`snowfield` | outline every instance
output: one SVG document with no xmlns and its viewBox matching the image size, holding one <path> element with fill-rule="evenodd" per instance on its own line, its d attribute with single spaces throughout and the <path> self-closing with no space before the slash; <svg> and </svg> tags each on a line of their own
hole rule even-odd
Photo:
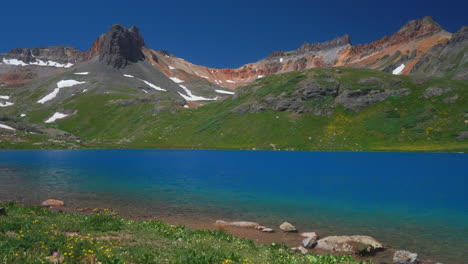
<svg viewBox="0 0 468 264">
<path fill-rule="evenodd" d="M 67 117 L 68 115 L 61 113 L 57 112 L 53 114 L 50 118 L 45 121 L 45 123 L 52 123 L 59 119 L 61 119 Z"/>
<path fill-rule="evenodd" d="M 10 96 L 0 96 L 0 99 L 9 100 L 10 98 Z"/>
<path fill-rule="evenodd" d="M 127 74 L 123 74 L 124 77 L 133 78 L 135 77 L 132 75 Z"/>
<path fill-rule="evenodd" d="M 71 63 L 63 64 L 57 62 L 51 61 L 44 61 L 37 59 L 37 61 L 36 62 L 32 62 L 28 64 L 20 60 L 14 59 L 9 59 L 3 58 L 2 64 L 3 63 L 4 64 L 18 66 L 30 66 L 28 65 L 35 66 L 44 66 L 62 68 L 69 68 L 73 66 L 74 64 Z"/>
<path fill-rule="evenodd" d="M 405 67 L 405 64 L 401 64 L 400 66 L 393 70 L 392 74 L 396 75 L 400 75 Z"/>
<path fill-rule="evenodd" d="M 202 97 L 201 96 L 197 96 L 193 95 L 191 91 L 186 87 L 182 85 L 178 85 L 186 92 L 187 95 L 181 94 L 183 93 L 178 92 L 180 96 L 182 96 L 185 100 L 190 101 L 208 101 L 217 100 L 218 98 L 219 97 L 212 98 L 214 99 Z"/>
<path fill-rule="evenodd" d="M 176 69 L 176 68 L 172 66 L 168 66 L 170 70 L 172 70 Z"/>
<path fill-rule="evenodd" d="M 223 94 L 229 94 L 231 95 L 236 94 L 234 92 L 222 90 L 214 90 L 218 93 Z"/>
<path fill-rule="evenodd" d="M 77 75 L 87 75 L 90 73 L 88 72 L 78 72 L 73 74 Z"/>
<path fill-rule="evenodd" d="M 12 130 L 14 131 L 17 130 L 11 127 L 0 123 L 0 128 L 7 129 L 8 130 Z"/>
<path fill-rule="evenodd" d="M 57 83 L 57 88 L 56 88 L 50 93 L 39 100 L 38 99 L 38 103 L 43 104 L 55 98 L 60 90 L 60 89 L 77 85 L 85 83 L 86 82 L 81 82 L 74 80 L 62 80 Z"/>
</svg>

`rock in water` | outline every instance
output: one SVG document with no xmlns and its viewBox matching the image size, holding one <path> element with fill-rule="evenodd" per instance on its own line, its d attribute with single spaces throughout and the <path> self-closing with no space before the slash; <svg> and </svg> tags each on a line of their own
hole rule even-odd
<svg viewBox="0 0 468 264">
<path fill-rule="evenodd" d="M 415 264 L 419 263 L 419 261 L 418 254 L 407 251 L 401 250 L 394 253 L 393 262 L 399 264 Z"/>
<path fill-rule="evenodd" d="M 370 254 L 376 251 L 384 248 L 382 244 L 371 237 L 367 236 L 361 236 L 358 235 L 354 236 L 331 236 L 318 240 L 316 248 L 331 251 L 357 255 L 363 255 Z"/>
<path fill-rule="evenodd" d="M 288 222 L 284 222 L 284 223 L 280 225 L 280 229 L 285 232 L 297 232 L 297 230 L 295 226 Z"/>
<path fill-rule="evenodd" d="M 318 234 L 317 236 L 316 232 L 303 232 L 299 234 L 300 236 L 304 237 L 308 238 L 306 237 L 318 238 Z"/>
<path fill-rule="evenodd" d="M 50 199 L 45 201 L 40 204 L 44 207 L 61 207 L 65 206 L 65 203 L 64 202 L 59 200 Z"/>
<path fill-rule="evenodd" d="M 303 246 L 306 248 L 313 248 L 316 243 L 317 243 L 317 239 L 313 237 L 309 237 L 305 238 L 302 242 Z"/>
</svg>

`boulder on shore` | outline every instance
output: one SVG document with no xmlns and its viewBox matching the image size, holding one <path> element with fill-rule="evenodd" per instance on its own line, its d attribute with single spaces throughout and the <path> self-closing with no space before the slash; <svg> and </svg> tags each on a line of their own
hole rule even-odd
<svg viewBox="0 0 468 264">
<path fill-rule="evenodd" d="M 308 253 L 308 250 L 305 248 L 301 246 L 297 247 L 290 248 L 293 250 L 293 251 L 304 254 Z"/>
<path fill-rule="evenodd" d="M 65 203 L 64 202 L 59 200 L 50 199 L 45 201 L 40 204 L 44 207 L 61 207 L 65 206 Z"/>
<path fill-rule="evenodd" d="M 314 237 L 308 237 L 302 240 L 302 245 L 306 248 L 312 248 L 316 245 L 317 241 L 318 240 Z"/>
<path fill-rule="evenodd" d="M 297 230 L 295 226 L 288 222 L 283 222 L 285 223 L 281 224 L 279 228 L 283 231 L 286 232 L 297 232 Z"/>
<path fill-rule="evenodd" d="M 419 261 L 418 254 L 403 250 L 399 250 L 401 251 L 396 251 L 393 258 L 393 262 L 397 264 L 415 264 L 419 263 Z"/>
<path fill-rule="evenodd" d="M 332 236 L 326 237 L 317 241 L 317 248 L 330 251 L 339 252 L 347 254 L 360 255 L 364 255 L 371 254 L 375 252 L 384 248 L 382 244 L 373 238 L 368 236 L 354 235 L 356 236 Z"/>
<path fill-rule="evenodd" d="M 243 221 L 228 222 L 223 220 L 217 220 L 215 224 L 218 226 L 228 226 L 232 227 L 251 228 L 256 228 L 260 225 L 259 224 L 255 222 Z"/>
</svg>

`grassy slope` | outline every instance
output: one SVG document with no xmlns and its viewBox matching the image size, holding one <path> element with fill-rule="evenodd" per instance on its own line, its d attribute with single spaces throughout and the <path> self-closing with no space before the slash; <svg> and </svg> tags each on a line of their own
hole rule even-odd
<svg viewBox="0 0 468 264">
<path fill-rule="evenodd" d="M 326 264 L 337 263 L 345 263 L 352 264 L 358 262 L 347 256 L 316 256 L 309 254 L 304 255 L 295 253 L 282 244 L 260 245 L 250 240 L 237 238 L 222 231 L 196 230 L 191 230 L 181 226 L 173 226 L 157 221 L 137 221 L 127 220 L 114 216 L 110 216 L 110 211 L 105 210 L 92 215 L 68 214 L 51 212 L 47 209 L 36 207 L 26 207 L 13 203 L 0 203 L 0 207 L 4 206 L 8 212 L 7 216 L 0 216 L 0 263 L 6 263 L 29 264 L 58 262 L 63 263 L 101 263 L 105 264 L 130 263 L 185 263 L 189 264 L 214 263 L 222 264 L 233 263 L 279 263 L 283 264 L 304 263 Z M 51 258 L 55 251 L 59 255 L 55 258 Z"/>
<path fill-rule="evenodd" d="M 367 150 L 386 151 L 464 151 L 468 150 L 468 143 L 454 139 L 459 132 L 468 130 L 468 125 L 464 122 L 468 113 L 467 100 L 467 82 L 435 78 L 419 84 L 407 76 L 397 76 L 373 70 L 343 68 L 340 75 L 329 69 L 315 69 L 266 77 L 249 86 L 239 88 L 239 96 L 219 102 L 211 103 L 197 109 L 176 109 L 175 113 L 166 112 L 156 113 L 152 102 L 141 102 L 126 106 L 122 103 L 135 97 L 130 94 L 82 94 L 69 99 L 62 105 L 56 106 L 52 109 L 44 109 L 30 112 L 30 122 L 41 122 L 58 108 L 79 110 L 76 115 L 59 121 L 51 126 L 71 133 L 84 139 L 83 147 L 183 148 L 252 149 L 334 150 L 357 151 Z M 372 77 L 391 83 L 400 79 L 401 83 L 393 88 L 407 87 L 411 89 L 411 95 L 399 98 L 393 97 L 357 112 L 344 110 L 341 106 L 337 106 L 331 117 L 317 116 L 310 113 L 298 114 L 268 110 L 257 113 L 243 114 L 231 112 L 233 108 L 246 102 L 262 100 L 265 96 L 291 92 L 297 89 L 297 83 L 306 78 L 313 78 L 323 82 L 323 75 L 330 75 L 349 89 L 363 89 L 374 88 L 369 84 L 360 84 L 360 80 Z M 421 97 L 427 87 L 451 87 L 453 91 L 438 97 L 427 99 Z M 456 94 L 459 98 L 455 103 L 447 104 L 441 100 Z M 311 102 L 311 104 L 321 104 L 332 103 L 328 97 L 319 102 Z M 32 146 L 25 142 L 23 146 Z"/>
</svg>

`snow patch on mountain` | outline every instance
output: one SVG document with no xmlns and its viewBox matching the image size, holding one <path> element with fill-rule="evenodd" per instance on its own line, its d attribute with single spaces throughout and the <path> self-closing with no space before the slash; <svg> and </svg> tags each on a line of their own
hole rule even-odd
<svg viewBox="0 0 468 264">
<path fill-rule="evenodd" d="M 86 82 L 81 82 L 74 80 L 62 80 L 57 83 L 57 88 L 56 88 L 50 93 L 45 96 L 36 102 L 43 104 L 55 98 L 60 90 L 60 89 L 77 85 L 85 83 Z"/>
<path fill-rule="evenodd" d="M 227 94 L 231 95 L 236 94 L 234 92 L 222 90 L 214 90 L 218 93 L 223 94 Z"/>
<path fill-rule="evenodd" d="M 17 130 L 11 127 L 0 123 L 0 128 L 14 131 Z"/>
<path fill-rule="evenodd" d="M 138 79 L 142 81 L 152 88 L 153 88 L 159 91 L 166 91 L 166 90 L 149 82 L 142 79 Z"/>
<path fill-rule="evenodd" d="M 44 66 L 62 68 L 69 68 L 75 65 L 71 63 L 63 64 L 57 62 L 51 61 L 43 61 L 38 59 L 34 62 L 26 63 L 20 60 L 16 59 L 9 59 L 3 58 L 2 64 L 3 63 L 4 64 L 18 66 Z"/>
<path fill-rule="evenodd" d="M 180 83 L 184 82 L 184 81 L 176 77 L 169 77 L 170 79 L 176 83 Z"/>
<path fill-rule="evenodd" d="M 207 98 L 199 96 L 193 95 L 191 91 L 186 87 L 182 85 L 178 85 L 186 92 L 187 95 L 185 95 L 179 92 L 179 95 L 183 97 L 185 100 L 190 101 L 208 101 L 217 100 L 218 98 L 219 97 L 211 98 Z"/>
<path fill-rule="evenodd" d="M 396 75 L 400 75 L 405 67 L 405 64 L 401 64 L 400 66 L 393 70 L 392 74 Z"/>
<path fill-rule="evenodd" d="M 73 74 L 77 75 L 87 75 L 90 73 L 88 72 L 78 72 Z"/>
<path fill-rule="evenodd" d="M 132 75 L 127 74 L 123 74 L 124 77 L 133 78 L 135 77 Z"/>
<path fill-rule="evenodd" d="M 226 80 L 226 82 L 231 83 L 236 83 L 234 81 L 230 80 Z"/>
<path fill-rule="evenodd" d="M 57 112 L 53 114 L 50 118 L 45 121 L 45 123 L 52 123 L 59 119 L 61 119 L 67 117 L 68 115 L 58 112 Z"/>
<path fill-rule="evenodd" d="M 0 96 L 0 99 L 9 100 L 10 98 L 10 96 Z"/>
<path fill-rule="evenodd" d="M 14 103 L 10 102 L 0 102 L 0 107 L 6 107 L 14 105 Z"/>
</svg>

